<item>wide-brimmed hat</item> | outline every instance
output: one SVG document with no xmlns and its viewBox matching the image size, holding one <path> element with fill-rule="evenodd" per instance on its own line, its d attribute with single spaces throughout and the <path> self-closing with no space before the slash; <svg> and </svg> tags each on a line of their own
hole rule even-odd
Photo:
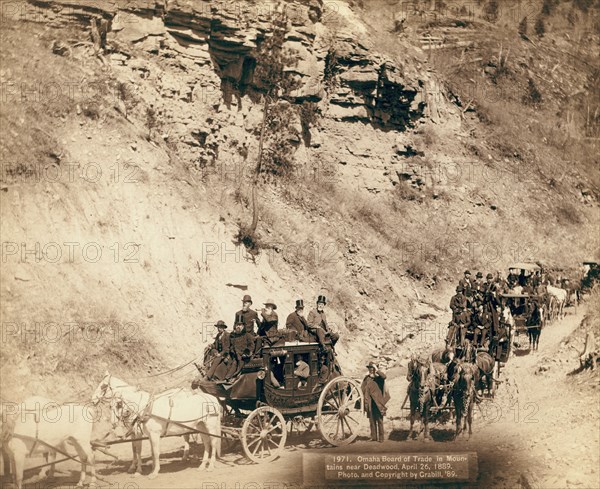
<svg viewBox="0 0 600 489">
<path fill-rule="evenodd" d="M 239 325 L 240 324 L 245 324 L 244 321 L 244 317 L 243 315 L 238 313 L 235 317 L 235 326 Z"/>
<path fill-rule="evenodd" d="M 370 361 L 366 366 L 366 368 L 376 368 L 374 369 L 378 370 L 378 364 L 373 361 Z"/>
<path fill-rule="evenodd" d="M 486 276 L 486 279 L 492 279 L 493 277 L 494 276 L 490 273 L 489 272 Z"/>
<path fill-rule="evenodd" d="M 456 292 L 460 292 L 464 291 L 464 288 L 460 285 L 456 287 Z"/>
<path fill-rule="evenodd" d="M 215 325 L 216 328 L 222 328 L 226 329 L 228 327 L 224 321 L 219 319 Z"/>
<path fill-rule="evenodd" d="M 243 302 L 248 302 L 252 303 L 252 299 L 250 295 L 244 295 L 242 301 Z"/>
<path fill-rule="evenodd" d="M 470 275 L 472 273 L 468 270 L 465 270 L 464 275 L 468 275 L 466 274 Z"/>
<path fill-rule="evenodd" d="M 275 311 L 277 308 L 277 307 L 275 303 L 272 299 L 267 299 L 267 300 L 264 304 L 265 306 L 270 305 Z"/>
<path fill-rule="evenodd" d="M 317 304 L 321 303 L 326 305 L 327 301 L 326 302 L 326 297 L 322 295 L 319 295 L 317 299 Z"/>
<path fill-rule="evenodd" d="M 304 309 L 304 306 L 303 299 L 297 299 L 296 302 L 295 309 Z"/>
<path fill-rule="evenodd" d="M 483 276 L 482 272 L 477 272 L 476 274 L 476 278 L 482 278 Z"/>
</svg>

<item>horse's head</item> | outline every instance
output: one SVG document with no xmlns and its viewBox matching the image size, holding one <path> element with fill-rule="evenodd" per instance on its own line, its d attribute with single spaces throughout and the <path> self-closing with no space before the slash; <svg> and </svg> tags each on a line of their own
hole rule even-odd
<svg viewBox="0 0 600 489">
<path fill-rule="evenodd" d="M 420 366 L 426 365 L 426 361 L 422 358 L 415 354 L 412 354 L 408 366 L 408 372 L 407 376 L 408 380 L 410 380 L 413 385 L 419 385 L 420 377 Z"/>
<path fill-rule="evenodd" d="M 428 384 L 429 370 L 430 370 L 429 366 L 423 363 L 419 363 L 417 369 L 416 376 L 418 377 L 418 381 L 417 385 L 420 391 L 424 391 L 429 387 Z"/>
<path fill-rule="evenodd" d="M 471 366 L 463 364 L 459 364 L 455 371 L 454 380 L 456 388 L 469 393 L 473 385 L 474 379 L 473 372 Z"/>
<path fill-rule="evenodd" d="M 126 427 L 133 422 L 132 416 L 135 414 L 129 405 L 123 400 L 121 396 L 117 394 L 110 400 L 110 420 L 113 431 L 117 437 L 122 438 L 126 436 L 127 431 Z"/>
<path fill-rule="evenodd" d="M 112 387 L 113 378 L 110 373 L 106 370 L 105 375 L 100 383 L 94 392 L 91 403 L 95 405 L 104 400 L 109 400 L 114 397 L 113 386 Z"/>
</svg>

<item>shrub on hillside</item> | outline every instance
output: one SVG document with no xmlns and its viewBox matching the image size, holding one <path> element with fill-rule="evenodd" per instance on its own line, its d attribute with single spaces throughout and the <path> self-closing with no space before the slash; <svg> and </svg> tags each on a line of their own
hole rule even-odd
<svg viewBox="0 0 600 489">
<path fill-rule="evenodd" d="M 528 30 L 528 24 L 527 17 L 524 17 L 519 24 L 518 28 L 518 32 L 521 37 L 526 38 Z"/>
<path fill-rule="evenodd" d="M 530 78 L 528 81 L 528 85 L 527 92 L 523 97 L 523 102 L 527 105 L 533 106 L 537 106 L 542 103 L 542 96 L 535 83 L 533 79 Z"/>
<path fill-rule="evenodd" d="M 484 18 L 490 22 L 496 22 L 499 16 L 499 5 L 497 0 L 490 0 L 484 8 Z"/>
<path fill-rule="evenodd" d="M 542 7 L 542 12 L 541 10 L 542 15 L 548 16 L 551 15 L 555 8 L 555 7 L 559 5 L 559 0 L 544 0 Z"/>
<path fill-rule="evenodd" d="M 538 37 L 543 37 L 543 34 L 544 36 L 546 30 L 544 22 L 542 18 L 538 17 L 535 24 L 534 28 L 535 32 Z"/>
</svg>

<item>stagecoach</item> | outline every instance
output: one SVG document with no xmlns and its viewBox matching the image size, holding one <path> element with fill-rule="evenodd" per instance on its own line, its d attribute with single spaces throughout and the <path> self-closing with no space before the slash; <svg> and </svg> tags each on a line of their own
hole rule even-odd
<svg viewBox="0 0 600 489">
<path fill-rule="evenodd" d="M 527 335 L 529 329 L 536 326 L 528 326 L 530 319 L 530 302 L 534 300 L 538 301 L 542 301 L 543 296 L 523 293 L 508 293 L 499 295 L 509 308 L 514 320 L 514 329 L 509 335 L 508 349 L 502 352 L 502 356 L 504 360 L 500 359 L 501 362 L 506 362 L 510 353 L 510 345 L 512 344 L 519 349 L 528 349 L 529 342 L 521 342 L 523 335 Z"/>
<path fill-rule="evenodd" d="M 196 379 L 192 386 L 218 398 L 224 408 L 223 433 L 240 440 L 245 454 L 251 460 L 258 463 L 274 460 L 284 448 L 289 431 L 308 431 L 316 424 L 324 440 L 337 447 L 351 443 L 358 436 L 363 402 L 360 385 L 356 380 L 343 376 L 332 352 L 326 353 L 318 343 L 297 341 L 281 341 L 272 346 L 263 346 L 260 356 L 250 359 L 243 367 L 237 376 L 227 381 L 216 381 L 203 378 Z M 309 365 L 309 376 L 300 378 L 294 374 L 299 359 Z"/>
</svg>

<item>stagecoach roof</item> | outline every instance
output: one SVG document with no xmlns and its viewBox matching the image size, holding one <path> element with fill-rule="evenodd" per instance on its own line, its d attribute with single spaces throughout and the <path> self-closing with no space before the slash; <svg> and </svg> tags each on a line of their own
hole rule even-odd
<svg viewBox="0 0 600 489">
<path fill-rule="evenodd" d="M 508 269 L 530 270 L 528 271 L 540 270 L 541 268 L 540 266 L 534 263 L 526 263 L 522 262 L 524 263 L 515 263 L 508 267 L 510 268 Z"/>
</svg>

